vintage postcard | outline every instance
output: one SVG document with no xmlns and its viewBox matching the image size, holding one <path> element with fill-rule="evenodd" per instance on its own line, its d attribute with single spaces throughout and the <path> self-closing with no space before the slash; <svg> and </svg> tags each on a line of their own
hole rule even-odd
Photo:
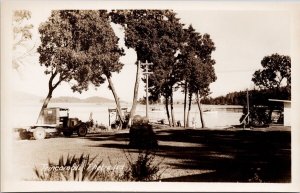
<svg viewBox="0 0 300 193">
<path fill-rule="evenodd" d="M 300 3 L 295 1 L 254 1 L 65 1 L 1 1 L 1 191 L 170 191 L 174 192 L 189 191 L 237 191 L 284 192 L 299 191 L 300 155 L 299 85 L 300 59 Z"/>
</svg>

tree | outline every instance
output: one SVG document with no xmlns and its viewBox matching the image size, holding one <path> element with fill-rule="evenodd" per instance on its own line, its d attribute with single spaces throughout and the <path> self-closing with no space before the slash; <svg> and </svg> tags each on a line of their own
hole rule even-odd
<svg viewBox="0 0 300 193">
<path fill-rule="evenodd" d="M 279 95 L 283 94 L 281 88 L 286 88 L 289 94 L 289 98 L 290 98 L 291 88 L 291 60 L 290 56 L 280 55 L 276 53 L 269 56 L 264 57 L 262 61 L 261 62 L 263 69 L 258 70 L 253 74 L 252 81 L 256 84 L 254 85 L 258 86 L 260 89 L 268 91 L 265 93 L 270 93 L 270 91 L 274 94 L 273 96 L 281 97 Z M 271 120 L 272 110 L 273 112 L 274 107 L 273 105 L 269 103 L 269 109 L 270 107 L 269 116 L 269 120 Z"/>
<path fill-rule="evenodd" d="M 29 42 L 28 41 L 32 39 L 32 34 L 31 30 L 33 29 L 33 25 L 25 22 L 31 19 L 31 12 L 27 10 L 15 10 L 13 14 L 13 57 L 12 64 L 13 69 L 17 70 L 18 72 L 19 67 L 24 64 L 24 59 L 34 53 L 34 47 L 36 46 L 30 46 Z"/>
<path fill-rule="evenodd" d="M 114 85 L 112 81 L 112 73 L 119 73 L 123 66 L 123 64 L 119 62 L 120 57 L 124 54 L 124 50 L 119 48 L 118 45 L 119 38 L 115 34 L 110 24 L 109 15 L 106 10 L 76 10 L 65 12 L 67 16 L 75 29 L 74 38 L 78 43 L 77 44 L 85 55 L 86 60 L 84 61 L 90 68 L 90 76 L 88 76 L 90 82 L 96 86 L 99 86 L 106 78 L 115 100 L 117 113 L 120 119 L 121 128 L 125 120 L 121 110 L 120 99 L 115 89 Z M 82 85 L 87 89 L 88 84 L 80 84 Z M 87 81 L 80 81 L 80 83 L 87 83 Z M 78 75 L 82 78 L 81 74 Z M 80 86 L 79 88 L 82 90 Z"/>
<path fill-rule="evenodd" d="M 140 62 L 137 62 L 136 77 L 134 91 L 133 102 L 132 107 L 130 111 L 130 114 L 128 119 L 128 123 L 126 127 L 131 126 L 131 120 L 132 120 L 134 116 L 136 111 L 136 107 L 138 102 L 137 100 L 138 96 L 138 90 L 141 77 L 141 71 Z"/>
<path fill-rule="evenodd" d="M 125 30 L 125 45 L 129 48 L 133 48 L 137 54 L 137 60 L 143 62 L 149 61 L 155 65 L 149 67 L 153 74 L 149 75 L 149 88 L 152 98 L 160 99 L 161 94 L 166 100 L 166 108 L 169 121 L 170 124 L 175 122 L 173 115 L 171 122 L 168 106 L 169 99 L 171 103 L 171 112 L 173 112 L 172 105 L 173 93 L 174 85 L 178 82 L 176 74 L 179 70 L 178 68 L 174 67 L 176 64 L 176 52 L 178 51 L 180 42 L 179 39 L 182 32 L 182 24 L 179 23 L 179 19 L 175 17 L 175 12 L 168 10 L 116 10 L 111 12 L 112 21 L 123 26 Z M 133 103 L 137 103 L 137 98 L 134 98 Z"/>
<path fill-rule="evenodd" d="M 264 57 L 262 61 L 261 62 L 263 69 L 258 70 L 253 74 L 252 81 L 261 89 L 277 89 L 283 86 L 290 88 L 291 84 L 291 60 L 290 56 L 280 55 L 276 53 L 269 56 Z"/>
<path fill-rule="evenodd" d="M 208 34 L 201 35 L 201 34 L 196 32 L 194 28 L 190 25 L 185 31 L 185 40 L 182 46 L 181 52 L 179 58 L 182 65 L 182 79 L 184 82 L 183 87 L 184 85 L 185 99 L 186 104 L 186 93 L 188 92 L 189 99 L 188 106 L 188 114 L 184 113 L 184 120 L 185 125 L 183 126 L 188 126 L 189 120 L 189 115 L 191 108 L 191 103 L 193 94 L 195 94 L 200 114 L 200 118 L 203 128 L 205 126 L 202 114 L 201 104 L 200 100 L 201 96 L 206 97 L 209 93 L 209 85 L 216 80 L 215 72 L 213 66 L 215 62 L 212 58 L 211 54 L 216 49 L 213 42 Z M 184 105 L 184 112 L 186 111 L 186 105 Z"/>
<path fill-rule="evenodd" d="M 41 35 L 41 44 L 38 49 L 40 56 L 40 64 L 45 67 L 45 73 L 50 75 L 48 89 L 48 93 L 43 105 L 41 111 L 46 108 L 54 90 L 62 81 L 72 82 L 73 86 L 71 87 L 73 91 L 81 92 L 88 89 L 90 83 L 96 86 L 100 86 L 107 78 L 109 83 L 109 87 L 113 92 L 117 106 L 117 112 L 121 118 L 121 113 L 119 99 L 115 92 L 111 79 L 111 72 L 119 72 L 123 65 L 119 61 L 119 57 L 123 54 L 123 50 L 119 49 L 117 45 L 118 39 L 115 35 L 110 25 L 107 12 L 104 10 L 63 10 L 59 11 L 52 11 L 51 15 L 47 21 L 41 24 L 39 31 Z"/>
</svg>

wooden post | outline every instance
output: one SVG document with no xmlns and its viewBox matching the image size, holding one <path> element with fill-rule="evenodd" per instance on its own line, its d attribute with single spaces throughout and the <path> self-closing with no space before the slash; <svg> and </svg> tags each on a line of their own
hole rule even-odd
<svg viewBox="0 0 300 193">
<path fill-rule="evenodd" d="M 109 128 L 111 126 L 110 121 L 110 110 L 108 109 L 109 114 L 108 112 L 109 120 Z"/>
<path fill-rule="evenodd" d="M 148 92 L 148 73 L 146 75 L 146 117 L 149 118 L 148 114 L 149 108 Z M 146 67 L 146 72 L 148 72 L 148 65 Z"/>
<path fill-rule="evenodd" d="M 249 93 L 247 88 L 247 116 L 248 114 L 247 122 L 248 126 L 249 124 L 249 119 L 250 115 L 249 112 L 250 114 L 249 105 L 250 107 L 249 102 Z"/>
</svg>

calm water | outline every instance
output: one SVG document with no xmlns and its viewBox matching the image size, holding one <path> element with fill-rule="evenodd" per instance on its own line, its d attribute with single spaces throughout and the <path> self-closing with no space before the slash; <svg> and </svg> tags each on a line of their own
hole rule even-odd
<svg viewBox="0 0 300 193">
<path fill-rule="evenodd" d="M 48 107 L 64 107 L 70 109 L 70 117 L 77 117 L 83 121 L 88 121 L 91 112 L 93 119 L 99 124 L 109 125 L 109 119 L 108 108 L 115 108 L 115 105 L 113 103 L 109 104 L 102 104 L 80 103 L 50 103 Z M 215 128 L 224 127 L 232 125 L 239 124 L 239 119 L 242 114 L 242 110 L 240 106 L 214 105 L 204 105 L 202 106 L 204 113 L 204 120 L 207 127 L 211 128 Z M 14 120 L 13 126 L 16 127 L 29 126 L 35 123 L 42 104 L 40 103 L 36 103 L 32 104 L 16 104 L 13 110 L 14 116 L 18 118 Z M 152 104 L 149 108 L 149 116 L 151 121 L 156 121 L 160 119 L 164 119 L 167 120 L 164 105 L 158 105 L 152 106 Z M 200 127 L 200 120 L 199 111 L 197 105 L 192 105 L 190 113 L 190 126 L 192 125 L 192 121 L 195 119 L 196 127 Z M 175 119 L 180 120 L 183 125 L 183 105 L 174 105 Z M 136 113 L 140 115 L 145 116 L 146 107 L 143 105 L 138 105 Z M 122 104 L 122 107 L 127 107 L 129 111 L 131 108 L 131 104 Z M 112 115 L 110 120 L 114 119 L 115 115 Z M 159 110 L 150 111 L 154 108 Z"/>
</svg>

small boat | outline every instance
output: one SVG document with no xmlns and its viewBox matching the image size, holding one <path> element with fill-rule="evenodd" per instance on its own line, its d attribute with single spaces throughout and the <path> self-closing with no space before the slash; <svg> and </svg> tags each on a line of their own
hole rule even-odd
<svg viewBox="0 0 300 193">
<path fill-rule="evenodd" d="M 150 111 L 160 112 L 164 111 L 158 108 L 154 107 L 150 109 L 152 110 Z"/>
</svg>

